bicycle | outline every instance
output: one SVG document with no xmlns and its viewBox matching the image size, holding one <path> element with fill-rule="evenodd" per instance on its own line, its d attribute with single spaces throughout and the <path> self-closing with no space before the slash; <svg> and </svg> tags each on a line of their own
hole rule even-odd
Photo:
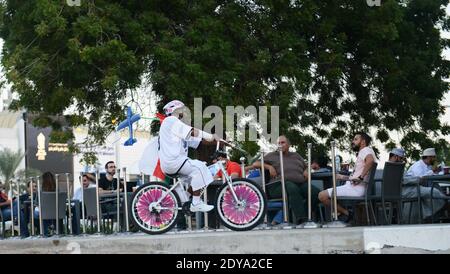
<svg viewBox="0 0 450 274">
<path fill-rule="evenodd" d="M 267 198 L 261 187 L 256 183 L 246 178 L 237 178 L 233 179 L 227 174 L 223 161 L 218 161 L 214 164 L 207 167 L 211 170 L 221 170 L 225 179 L 224 184 L 218 188 L 214 204 L 214 209 L 222 224 L 229 229 L 236 231 L 242 231 L 251 230 L 262 222 L 267 211 Z M 174 190 L 180 183 L 183 189 L 183 194 L 187 196 L 187 188 L 178 180 L 171 187 L 161 182 L 151 182 L 141 185 L 133 194 L 131 200 L 131 212 L 133 224 L 143 232 L 150 234 L 161 234 L 171 230 L 176 225 L 181 212 L 189 216 L 193 214 L 189 211 L 190 200 L 182 204 L 178 193 Z M 231 144 L 221 139 L 221 142 L 233 148 L 237 148 Z M 216 151 L 219 151 L 220 142 L 217 142 Z M 177 175 L 173 179 L 178 179 Z"/>
</svg>

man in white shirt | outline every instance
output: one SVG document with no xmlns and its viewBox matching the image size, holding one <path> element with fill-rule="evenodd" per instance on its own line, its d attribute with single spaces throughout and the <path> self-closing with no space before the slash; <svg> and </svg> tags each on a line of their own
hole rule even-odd
<svg viewBox="0 0 450 274">
<path fill-rule="evenodd" d="M 201 161 L 188 158 L 188 147 L 197 148 L 203 139 L 210 142 L 216 141 L 220 141 L 219 137 L 205 132 L 187 125 L 181 121 L 183 114 L 184 104 L 178 100 L 174 100 L 165 105 L 163 109 L 165 113 L 168 117 L 164 119 L 161 125 L 159 135 L 159 157 L 162 171 L 169 176 L 179 175 L 184 184 L 190 184 L 192 188 L 192 203 L 189 209 L 193 212 L 207 212 L 213 209 L 213 206 L 205 204 L 200 198 L 202 188 L 206 188 L 213 180 L 212 176 L 206 165 Z M 175 190 L 180 194 L 181 189 L 179 188 Z M 180 195 L 182 200 L 184 195 Z"/>
<path fill-rule="evenodd" d="M 352 142 L 352 150 L 357 152 L 357 159 L 353 173 L 349 176 L 337 174 L 336 179 L 346 181 L 345 185 L 336 187 L 336 192 L 338 197 L 341 196 L 360 197 L 364 195 L 366 186 L 369 179 L 369 174 L 373 165 L 377 160 L 375 153 L 369 146 L 372 138 L 363 132 L 356 133 Z M 319 200 L 327 206 L 331 206 L 331 200 L 333 188 L 330 188 L 319 192 Z M 350 222 L 353 216 L 352 212 L 338 205 L 337 210 L 339 215 L 339 219 L 346 222 Z"/>
<path fill-rule="evenodd" d="M 436 174 L 440 171 L 440 167 L 436 167 L 434 170 L 432 167 L 436 161 L 436 153 L 434 148 L 428 148 L 423 151 L 422 155 L 422 159 L 414 163 L 408 170 L 406 176 L 420 177 L 425 176 Z"/>
<path fill-rule="evenodd" d="M 416 198 L 419 190 L 422 201 L 422 215 L 423 219 L 429 218 L 444 207 L 446 201 L 439 199 L 446 196 L 437 188 L 433 188 L 433 197 L 438 199 L 433 199 L 433 207 L 431 204 L 431 193 L 432 187 L 420 186 L 418 191 L 417 184 L 421 182 L 421 177 L 436 174 L 434 173 L 439 171 L 439 168 L 431 169 L 436 160 L 436 153 L 434 148 L 426 148 L 422 154 L 422 159 L 414 163 L 407 171 L 403 180 L 405 185 L 402 189 L 402 197 L 407 198 Z M 408 212 L 411 205 L 408 203 L 404 205 L 404 212 Z M 417 210 L 413 208 L 411 218 L 416 219 L 417 218 L 416 214 Z M 404 213 L 403 221 L 407 221 L 407 217 Z M 389 161 L 395 161 L 392 156 Z M 412 207 L 418 206 L 415 203 Z"/>
<path fill-rule="evenodd" d="M 95 188 L 96 186 L 95 181 L 95 177 L 94 177 L 90 174 L 83 174 L 82 179 L 82 186 L 78 188 L 74 191 L 73 198 L 73 200 L 76 200 L 81 201 L 82 199 L 82 190 L 84 189 L 91 188 Z"/>
</svg>

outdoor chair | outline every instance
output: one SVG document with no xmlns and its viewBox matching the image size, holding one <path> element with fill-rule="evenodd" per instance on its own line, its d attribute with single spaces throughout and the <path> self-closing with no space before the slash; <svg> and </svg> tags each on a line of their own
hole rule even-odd
<svg viewBox="0 0 450 274">
<path fill-rule="evenodd" d="M 337 201 L 343 206 L 351 207 L 355 208 L 358 205 L 364 205 L 365 209 L 367 225 L 371 225 L 371 220 L 370 216 L 371 214 L 373 218 L 373 222 L 376 226 L 377 222 L 376 217 L 373 208 L 372 201 L 376 198 L 375 191 L 375 176 L 377 165 L 378 164 L 374 162 L 370 170 L 368 183 L 367 181 L 364 195 L 360 197 L 342 196 L 337 196 Z M 370 213 L 369 212 L 370 209 Z"/>
</svg>

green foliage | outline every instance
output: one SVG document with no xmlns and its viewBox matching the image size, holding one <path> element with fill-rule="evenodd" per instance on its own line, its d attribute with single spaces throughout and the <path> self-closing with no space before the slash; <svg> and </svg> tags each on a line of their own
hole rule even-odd
<svg viewBox="0 0 450 274">
<path fill-rule="evenodd" d="M 447 31 L 450 25 L 444 12 L 449 0 L 382 1 L 381 7 L 369 7 L 365 1 L 344 0 L 304 1 L 270 0 L 245 1 L 225 0 L 188 1 L 184 0 L 159 1 L 141 0 L 82 0 L 82 7 L 70 7 L 63 1 L 40 0 L 32 1 L 7 0 L 2 2 L 1 12 L 0 35 L 5 41 L 2 59 L 7 78 L 19 96 L 13 107 L 41 113 L 47 117 L 61 115 L 68 106 L 75 105 L 76 111 L 69 121 L 73 126 L 88 125 L 90 142 L 102 143 L 113 128 L 111 118 L 124 118 L 122 100 L 127 91 L 138 87 L 143 76 L 147 74 L 154 91 L 162 99 L 158 104 L 159 108 L 169 100 L 180 99 L 192 107 L 194 97 L 203 97 L 203 106 L 252 105 L 280 106 L 280 133 L 286 133 L 298 150 L 304 152 L 307 142 L 312 142 L 325 151 L 331 139 L 337 139 L 343 148 L 348 148 L 348 141 L 353 132 L 378 127 L 376 138 L 390 146 L 394 143 L 386 132 L 396 130 L 406 133 L 401 144 L 414 155 L 425 146 L 434 146 L 439 150 L 449 146 L 437 137 L 446 135 L 450 130 L 438 120 L 444 109 L 438 105 L 449 85 L 444 80 L 450 73 L 450 62 L 442 58 L 442 51 L 449 42 L 440 36 L 437 24 Z M 324 143 L 318 143 L 317 137 L 324 138 Z"/>
<path fill-rule="evenodd" d="M 0 175 L 5 187 L 5 189 L 9 189 L 10 183 L 10 181 L 14 178 L 16 171 L 25 155 L 20 150 L 18 151 L 13 151 L 7 148 L 4 148 L 4 149 L 0 151 Z"/>
</svg>

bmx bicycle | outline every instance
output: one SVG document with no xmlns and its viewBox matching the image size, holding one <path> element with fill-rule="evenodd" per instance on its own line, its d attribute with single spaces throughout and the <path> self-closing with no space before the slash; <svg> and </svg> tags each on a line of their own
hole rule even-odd
<svg viewBox="0 0 450 274">
<path fill-rule="evenodd" d="M 261 187 L 256 183 L 246 178 L 237 178 L 233 179 L 227 174 L 223 161 L 218 161 L 214 164 L 207 167 L 213 172 L 221 170 L 225 178 L 224 183 L 219 187 L 214 203 L 214 209 L 221 223 L 226 227 L 235 231 L 242 231 L 251 230 L 262 222 L 265 216 L 267 209 L 267 198 Z M 182 194 L 186 195 L 184 200 L 188 200 L 186 186 L 177 177 L 179 176 L 173 176 L 176 181 L 171 187 L 162 182 L 153 181 L 146 183 L 139 187 L 133 194 L 131 200 L 131 217 L 133 224 L 143 232 L 150 234 L 161 234 L 169 231 L 177 224 L 178 218 L 184 214 L 188 216 L 192 215 L 189 209 L 190 200 L 182 204 L 179 195 L 175 189 L 180 184 L 183 189 Z M 223 140 L 221 142 L 227 145 L 235 149 L 233 145 Z M 216 151 L 219 151 L 220 142 L 217 142 Z"/>
</svg>

